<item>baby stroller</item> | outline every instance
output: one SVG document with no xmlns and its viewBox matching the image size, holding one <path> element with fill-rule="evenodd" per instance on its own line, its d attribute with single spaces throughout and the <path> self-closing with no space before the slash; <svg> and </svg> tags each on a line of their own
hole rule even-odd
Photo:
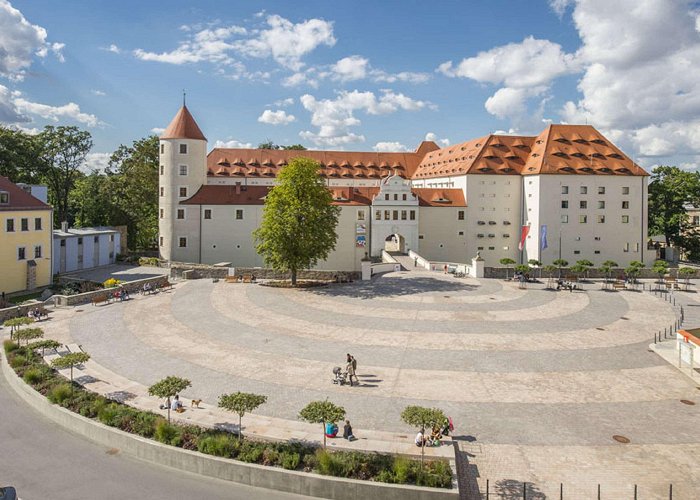
<svg viewBox="0 0 700 500">
<path fill-rule="evenodd" d="M 347 371 L 342 371 L 341 367 L 336 367 L 333 368 L 333 370 L 334 378 L 332 382 L 335 384 L 341 385 L 341 386 L 346 384 L 347 375 Z"/>
</svg>

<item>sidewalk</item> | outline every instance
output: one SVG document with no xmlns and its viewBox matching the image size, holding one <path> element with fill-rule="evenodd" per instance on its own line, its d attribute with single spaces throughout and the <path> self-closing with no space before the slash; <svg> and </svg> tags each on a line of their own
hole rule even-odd
<svg viewBox="0 0 700 500">
<path fill-rule="evenodd" d="M 74 380 L 89 390 L 138 409 L 166 416 L 168 411 L 158 409 L 163 400 L 148 396 L 148 387 L 127 379 L 111 371 L 91 360 L 86 363 L 82 369 L 74 368 Z M 253 414 L 248 414 L 243 419 L 243 435 L 271 441 L 285 441 L 292 440 L 320 444 L 322 439 L 321 426 L 277 418 Z M 327 440 L 327 446 L 332 449 L 387 453 L 409 456 L 420 456 L 420 450 L 413 442 L 413 435 L 401 434 L 371 430 L 354 429 L 357 440 L 350 442 L 341 437 Z M 185 391 L 180 397 L 185 409 L 184 413 L 171 412 L 171 420 L 178 423 L 226 430 L 238 432 L 237 415 L 209 405 L 200 404 L 199 408 L 189 407 L 190 399 Z M 454 459 L 454 448 L 451 440 L 447 438 L 440 447 L 425 447 L 425 457 Z M 70 344 L 58 353 L 44 356 L 45 361 L 50 364 L 51 360 L 69 351 L 76 352 L 80 348 L 75 344 Z M 65 378 L 70 378 L 70 369 L 58 370 Z"/>
</svg>

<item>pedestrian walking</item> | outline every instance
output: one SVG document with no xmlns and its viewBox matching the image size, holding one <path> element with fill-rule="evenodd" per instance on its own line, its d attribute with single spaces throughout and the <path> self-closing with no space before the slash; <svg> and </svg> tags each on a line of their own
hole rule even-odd
<svg viewBox="0 0 700 500">
<path fill-rule="evenodd" d="M 356 374 L 357 362 L 355 358 L 347 352 L 347 363 L 346 370 L 348 374 L 348 379 L 352 387 L 353 385 L 353 376 L 358 386 L 359 384 L 359 380 Z"/>
</svg>

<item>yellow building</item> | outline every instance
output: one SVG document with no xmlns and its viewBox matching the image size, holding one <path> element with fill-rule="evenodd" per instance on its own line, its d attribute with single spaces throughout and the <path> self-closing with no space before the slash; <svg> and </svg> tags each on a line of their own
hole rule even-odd
<svg viewBox="0 0 700 500">
<path fill-rule="evenodd" d="M 52 228 L 52 207 L 41 201 L 0 175 L 0 293 L 7 294 L 34 289 L 51 284 Z"/>
</svg>

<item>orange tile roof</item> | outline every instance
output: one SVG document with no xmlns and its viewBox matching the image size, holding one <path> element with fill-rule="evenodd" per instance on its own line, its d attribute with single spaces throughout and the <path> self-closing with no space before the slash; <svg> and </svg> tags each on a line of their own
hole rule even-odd
<svg viewBox="0 0 700 500">
<path fill-rule="evenodd" d="M 0 204 L 0 211 L 27 210 L 50 210 L 51 206 L 41 201 L 18 186 L 10 181 L 7 177 L 0 176 L 0 190 L 9 193 L 9 204 Z"/>
<path fill-rule="evenodd" d="M 183 105 L 178 112 L 169 125 L 160 137 L 160 139 L 196 139 L 206 141 L 206 138 L 201 131 L 193 117 L 185 105 Z"/>
</svg>

